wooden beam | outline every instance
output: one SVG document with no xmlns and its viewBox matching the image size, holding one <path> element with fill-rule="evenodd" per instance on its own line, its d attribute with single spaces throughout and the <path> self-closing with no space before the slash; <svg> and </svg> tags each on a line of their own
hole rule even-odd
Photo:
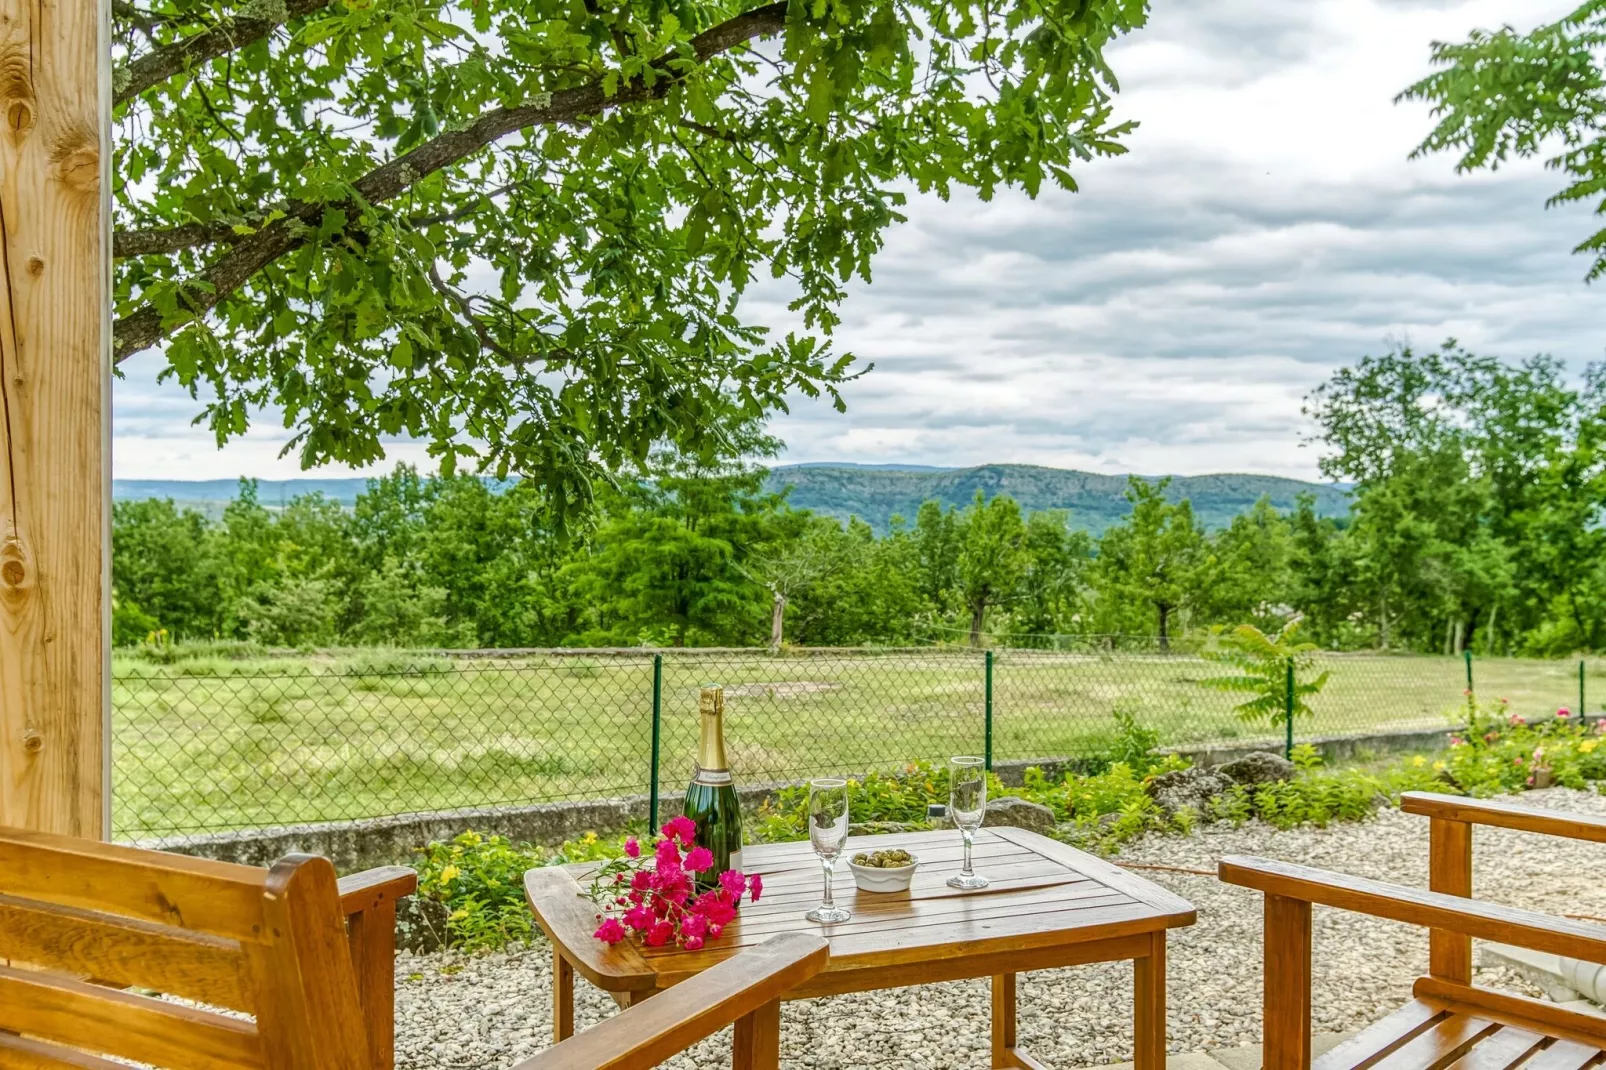
<svg viewBox="0 0 1606 1070">
<path fill-rule="evenodd" d="M 99 838 L 107 833 L 106 747 L 109 700 L 110 87 L 109 4 L 106 0 L 0 0 L 0 824 Z"/>
</svg>

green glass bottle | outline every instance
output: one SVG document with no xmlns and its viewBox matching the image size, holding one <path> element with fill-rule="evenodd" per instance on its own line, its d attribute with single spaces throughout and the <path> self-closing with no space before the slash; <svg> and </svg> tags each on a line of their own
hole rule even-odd
<svg viewBox="0 0 1606 1070">
<path fill-rule="evenodd" d="M 714 866 L 698 875 L 697 886 L 700 891 L 715 886 L 720 874 L 728 870 L 741 870 L 743 838 L 740 804 L 726 758 L 723 737 L 724 696 L 722 687 L 712 685 L 702 688 L 699 698 L 700 744 L 693 776 L 684 796 L 683 813 L 696 823 L 696 844 L 708 849 L 714 856 Z"/>
</svg>

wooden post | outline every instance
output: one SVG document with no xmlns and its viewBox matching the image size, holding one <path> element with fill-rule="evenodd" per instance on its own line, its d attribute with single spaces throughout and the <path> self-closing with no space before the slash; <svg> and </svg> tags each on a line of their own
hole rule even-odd
<svg viewBox="0 0 1606 1070">
<path fill-rule="evenodd" d="M 1472 895 L 1472 825 L 1468 822 L 1435 817 L 1430 820 L 1430 890 L 1465 897 Z M 1470 984 L 1472 979 L 1471 937 L 1434 927 L 1430 932 L 1430 975 L 1464 984 Z"/>
<path fill-rule="evenodd" d="M 1263 1070 L 1309 1070 L 1311 1063 L 1311 903 L 1267 893 L 1264 905 L 1264 933 Z"/>
<path fill-rule="evenodd" d="M 109 679 L 110 99 L 109 3 L 104 0 L 0 0 L 0 824 L 99 838 L 108 833 L 107 742 Z"/>
</svg>

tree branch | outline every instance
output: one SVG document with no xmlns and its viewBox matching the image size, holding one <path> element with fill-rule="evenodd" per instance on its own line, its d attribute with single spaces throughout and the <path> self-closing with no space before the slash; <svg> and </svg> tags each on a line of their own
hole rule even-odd
<svg viewBox="0 0 1606 1070">
<path fill-rule="evenodd" d="M 453 164 L 507 135 L 532 126 L 571 123 L 625 104 L 660 98 L 681 78 L 670 70 L 667 58 L 658 62 L 660 74 L 650 87 L 641 78 L 619 86 L 612 97 L 604 93 L 601 82 L 556 92 L 520 106 L 491 109 L 465 128 L 450 131 L 374 169 L 353 183 L 357 203 L 375 204 L 393 198 L 431 174 Z M 198 319 L 274 260 L 305 243 L 326 210 L 343 205 L 292 201 L 286 207 L 287 216 L 242 239 L 192 280 L 206 285 L 187 287 L 188 304 Z M 693 38 L 695 58 L 700 62 L 761 36 L 777 33 L 785 27 L 788 0 L 781 0 L 739 15 Z M 161 340 L 167 332 L 159 309 L 148 304 L 114 322 L 114 361 L 119 362 Z"/>
<path fill-rule="evenodd" d="M 156 49 L 132 61 L 126 68 L 127 80 L 114 88 L 113 107 L 120 106 L 152 87 L 195 65 L 228 53 L 269 35 L 279 26 L 296 18 L 321 10 L 329 5 L 330 0 L 284 0 L 284 19 L 241 15 L 230 18 L 209 29 Z"/>
<path fill-rule="evenodd" d="M 237 232 L 234 224 L 226 222 L 195 222 L 168 227 L 116 231 L 113 236 L 113 259 L 125 259 L 148 255 L 168 255 L 199 246 L 219 244 L 238 244 L 251 238 L 254 234 Z M 515 189 L 516 183 L 509 183 L 489 190 L 476 193 L 469 203 L 451 211 L 407 217 L 406 224 L 415 228 L 459 221 L 479 211 L 488 200 Z M 241 221 L 241 225 L 254 229 L 262 226 L 263 216 L 254 216 Z"/>
</svg>

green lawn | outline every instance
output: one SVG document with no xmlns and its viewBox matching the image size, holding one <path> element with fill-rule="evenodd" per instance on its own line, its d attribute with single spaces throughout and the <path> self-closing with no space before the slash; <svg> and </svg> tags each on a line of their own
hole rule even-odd
<svg viewBox="0 0 1606 1070">
<path fill-rule="evenodd" d="M 651 752 L 652 658 L 641 654 L 448 659 L 372 653 L 234 662 L 215 659 L 163 666 L 123 657 L 113 660 L 114 829 L 125 839 L 235 828 L 642 793 L 647 790 Z M 664 790 L 677 790 L 687 777 L 695 749 L 697 688 L 718 681 L 728 693 L 727 741 L 737 777 L 750 782 L 862 770 L 983 749 L 985 698 L 983 659 L 967 650 L 769 656 L 759 653 L 684 653 L 664 656 L 661 765 Z M 1243 724 L 1230 708 L 1241 699 L 1199 685 L 1220 670 L 1194 657 L 1122 654 L 1113 657 L 1010 651 L 997 654 L 994 669 L 994 755 L 998 760 L 1095 753 L 1109 733 L 1112 709 L 1127 708 L 1168 743 L 1276 738 L 1274 730 Z M 1332 680 L 1315 702 L 1317 718 L 1297 725 L 1301 737 L 1447 723 L 1449 711 L 1464 702 L 1465 668 L 1460 659 L 1335 654 L 1324 659 Z M 1503 696 L 1529 715 L 1576 704 L 1578 663 L 1480 659 L 1475 664 L 1478 695 L 1487 702 Z M 1590 709 L 1606 698 L 1606 663 L 1590 663 Z"/>
</svg>

